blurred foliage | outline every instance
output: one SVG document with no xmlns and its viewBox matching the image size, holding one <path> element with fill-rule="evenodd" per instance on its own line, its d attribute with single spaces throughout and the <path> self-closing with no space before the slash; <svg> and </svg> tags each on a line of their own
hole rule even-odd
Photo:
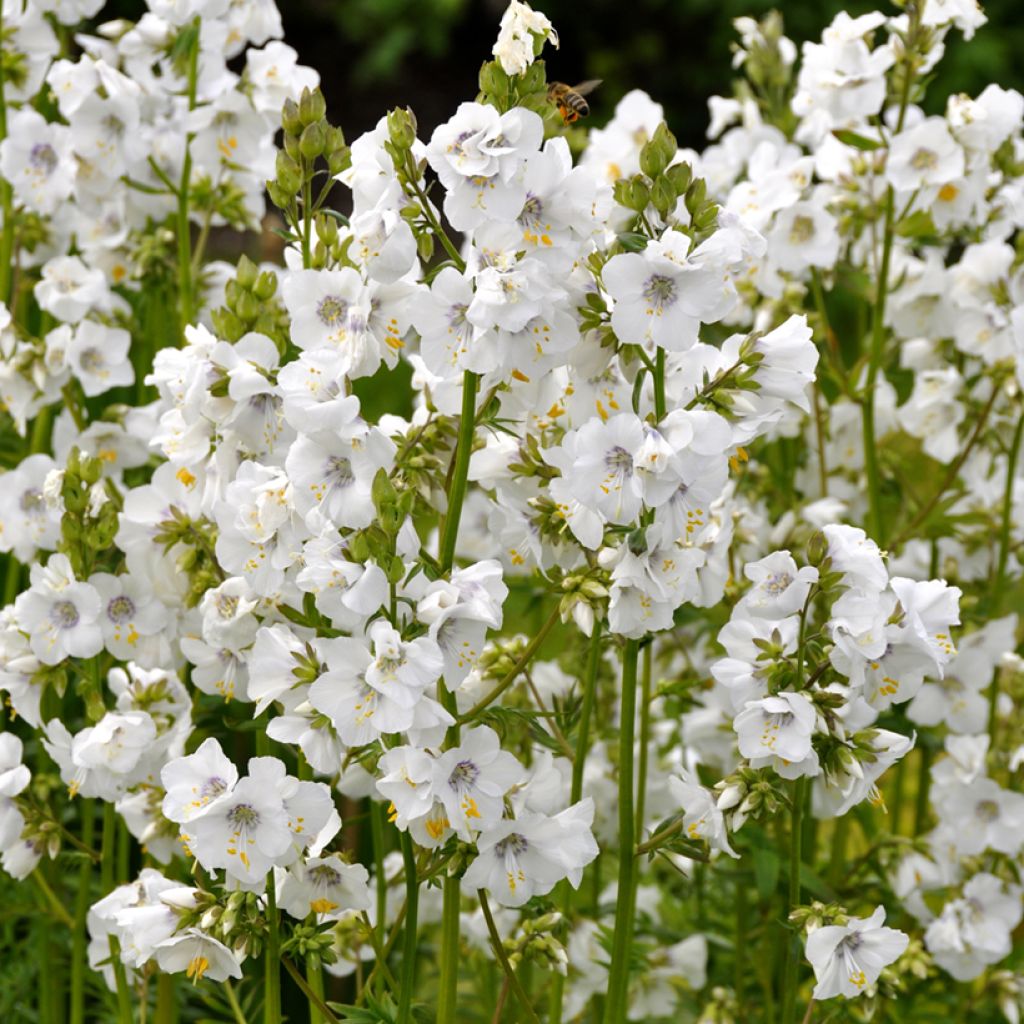
<svg viewBox="0 0 1024 1024">
<path fill-rule="evenodd" d="M 533 5 L 550 16 L 561 36 L 562 50 L 548 54 L 550 76 L 570 83 L 595 77 L 604 82 L 591 99 L 593 124 L 605 122 L 620 97 L 633 88 L 643 88 L 665 106 L 667 118 L 682 145 L 700 147 L 707 123 L 707 97 L 730 91 L 734 17 L 761 16 L 774 7 L 783 11 L 788 36 L 799 42 L 816 38 L 841 8 L 855 15 L 876 9 L 895 14 L 895 5 L 880 0 L 633 0 L 537 0 Z M 334 122 L 340 122 L 350 138 L 372 126 L 389 106 L 411 104 L 419 114 L 422 137 L 475 91 L 478 67 L 489 55 L 506 0 L 277 0 L 284 20 L 286 40 L 299 52 L 300 59 L 320 71 Z M 990 21 L 969 44 L 951 31 L 937 86 L 932 90 L 929 106 L 940 110 L 950 92 L 978 93 L 991 81 L 1024 91 L 1022 0 L 989 0 L 983 4 Z M 103 17 L 138 17 L 145 8 L 142 0 L 108 0 Z"/>
</svg>

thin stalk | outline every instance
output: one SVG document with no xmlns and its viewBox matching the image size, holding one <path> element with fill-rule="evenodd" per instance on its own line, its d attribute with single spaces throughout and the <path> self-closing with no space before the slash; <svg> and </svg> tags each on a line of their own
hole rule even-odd
<svg viewBox="0 0 1024 1024">
<path fill-rule="evenodd" d="M 993 604 L 992 617 L 997 617 L 1003 602 L 1011 536 L 1013 493 L 1024 428 L 1024 411 L 1018 419 L 1013 437 L 1007 463 L 1006 478 L 1002 503 L 998 553 L 993 591 Z"/>
<path fill-rule="evenodd" d="M 2 234 L 0 234 L 0 300 L 8 306 L 12 306 L 11 297 L 12 261 L 14 249 L 14 223 L 13 192 L 11 184 L 0 177 L 0 215 L 2 215 Z M 0 140 L 7 138 L 7 115 L 4 73 L 0 65 Z M 4 29 L 2 9 L 0 10 L 0 34 Z"/>
<path fill-rule="evenodd" d="M 163 973 L 159 973 L 156 980 L 156 1006 L 154 1024 L 177 1024 L 178 1018 L 178 1012 L 175 985 L 173 977 Z M 229 1002 L 233 997 L 233 993 L 230 989 Z"/>
<path fill-rule="evenodd" d="M 920 751 L 920 759 L 918 769 L 918 778 L 916 791 L 914 821 L 914 837 L 923 834 L 927 820 L 931 777 L 930 771 L 932 759 L 932 751 L 927 747 L 921 746 Z"/>
<path fill-rule="evenodd" d="M 131 1003 L 131 996 L 124 964 L 121 958 L 119 942 L 115 935 L 109 935 L 109 943 L 111 962 L 115 977 L 118 1014 L 117 1015 L 118 1024 L 133 1024 L 133 1017 Z"/>
<path fill-rule="evenodd" d="M 443 903 L 442 912 L 437 1011 L 436 1024 L 455 1024 L 456 1018 L 459 946 L 460 881 L 458 877 L 446 876 L 443 883 Z"/>
<path fill-rule="evenodd" d="M 450 570 L 454 562 L 454 555 L 462 509 L 466 493 L 469 464 L 473 445 L 473 434 L 479 378 L 477 374 L 467 371 L 463 376 L 461 416 L 451 483 L 448 495 L 448 506 L 443 525 L 439 561 L 442 571 Z"/>
<path fill-rule="evenodd" d="M 309 1001 L 317 1007 L 327 1024 L 341 1024 L 338 1017 L 333 1013 L 325 1001 L 313 991 L 302 974 L 286 956 L 281 961 L 286 970 Z"/>
<path fill-rule="evenodd" d="M 370 798 L 370 817 L 374 864 L 376 877 L 376 923 L 377 943 L 382 947 L 385 939 L 387 891 L 387 879 L 384 867 L 384 810 L 382 802 Z"/>
<path fill-rule="evenodd" d="M 639 645 L 637 640 L 626 640 L 623 656 L 618 775 L 618 844 L 619 865 L 615 923 L 604 1020 L 606 1024 L 625 1024 L 627 1010 L 627 1000 L 633 931 L 632 898 L 636 860 L 634 853 L 635 840 L 633 764 Z"/>
<path fill-rule="evenodd" d="M 73 927 L 74 921 L 54 892 L 52 888 L 47 881 L 41 867 L 37 867 L 31 876 L 48 904 L 53 915 L 67 927 Z"/>
<path fill-rule="evenodd" d="M 521 656 L 502 680 L 488 693 L 470 709 L 458 718 L 458 724 L 470 721 L 489 706 L 512 684 L 533 658 L 560 617 L 559 608 L 557 604 L 541 628 L 524 650 Z"/>
<path fill-rule="evenodd" d="M 310 1024 L 323 1024 L 324 1020 L 320 1007 L 324 1002 L 324 985 L 322 965 L 318 957 L 315 956 L 306 960 L 306 981 L 311 994 L 308 998 L 309 1008 L 309 1018 Z"/>
<path fill-rule="evenodd" d="M 402 831 L 400 840 L 405 872 L 406 896 L 406 917 L 400 982 L 398 994 L 399 1001 L 397 1019 L 397 1024 L 410 1024 L 412 999 L 415 986 L 415 973 L 417 954 L 418 901 L 419 887 L 416 861 L 411 838 L 407 831 Z"/>
<path fill-rule="evenodd" d="M 75 898 L 70 973 L 70 1003 L 69 1016 L 70 1024 L 85 1024 L 85 982 L 87 966 L 87 946 L 86 921 L 90 903 L 90 880 L 93 866 L 91 860 L 84 858 L 79 867 Z M 82 840 L 84 845 L 92 847 L 95 824 L 95 805 L 92 799 L 82 799 L 79 804 L 82 822 Z M 170 1024 L 170 1022 L 159 1020 L 159 1024 Z"/>
<path fill-rule="evenodd" d="M 747 919 L 748 911 L 746 903 L 746 879 L 738 870 L 736 874 L 735 897 L 734 969 L 734 991 L 737 1009 L 741 1020 L 743 1016 L 745 979 L 747 967 L 745 954 L 747 946 Z"/>
<path fill-rule="evenodd" d="M 493 948 L 500 962 L 506 978 L 513 992 L 519 1001 L 526 1015 L 526 1019 L 533 1024 L 540 1024 L 539 1019 L 509 960 L 499 933 L 497 929 L 490 909 L 485 890 L 481 889 L 477 891 L 481 907 Z"/>
<path fill-rule="evenodd" d="M 842 881 L 846 868 L 846 853 L 849 836 L 849 817 L 845 815 L 835 821 L 832 837 L 828 880 L 831 887 L 835 890 Z"/>
<path fill-rule="evenodd" d="M 800 881 L 802 829 L 802 819 L 807 791 L 807 777 L 802 777 L 795 781 L 793 789 L 791 815 L 791 836 L 789 864 L 789 909 L 794 910 L 800 903 Z M 782 1013 L 782 1022 L 793 1021 L 796 1002 L 800 956 L 798 936 L 787 934 L 784 953 Z"/>
<path fill-rule="evenodd" d="M 233 986 L 229 980 L 224 981 L 225 992 L 235 1020 L 235 1024 L 247 1024 L 246 1019 L 239 1003 Z"/>
<path fill-rule="evenodd" d="M 184 329 L 192 323 L 194 316 L 194 304 L 191 243 L 191 230 L 189 218 L 189 205 L 192 164 L 191 151 L 192 133 L 186 133 L 181 177 L 177 192 L 177 222 L 176 227 L 178 258 L 179 302 L 180 323 L 183 337 Z M 194 24 L 195 35 L 189 48 L 187 76 L 187 100 L 189 112 L 195 110 L 198 74 L 199 38 L 198 18 Z"/>
<path fill-rule="evenodd" d="M 264 1024 L 281 1024 L 281 1001 L 279 925 L 274 878 L 272 871 L 267 878 L 266 895 L 267 899 L 266 914 L 268 926 L 268 932 L 264 955 Z"/>
<path fill-rule="evenodd" d="M 652 683 L 652 645 L 648 644 L 643 647 L 642 658 L 640 712 L 640 740 L 636 792 L 636 810 L 634 834 L 637 838 L 643 834 L 646 797 L 646 787 L 649 759 L 649 749 L 651 722 L 650 708 Z"/>
<path fill-rule="evenodd" d="M 101 859 L 100 863 L 101 877 L 101 895 L 106 895 L 113 889 L 114 883 L 115 861 L 115 845 L 117 825 L 117 817 L 114 804 L 106 801 L 103 806 L 103 825 L 101 841 Z"/>
<path fill-rule="evenodd" d="M 659 346 L 656 353 L 655 366 L 653 375 L 655 414 L 656 419 L 659 424 L 666 414 L 665 375 L 665 350 Z"/>
<path fill-rule="evenodd" d="M 595 702 L 597 677 L 600 661 L 602 623 L 597 619 L 592 630 L 583 686 L 583 696 L 573 761 L 570 800 L 570 805 L 577 803 L 581 798 L 586 758 L 589 747 L 590 726 Z M 561 1024 L 563 1010 L 564 976 L 556 972 L 553 978 L 549 994 L 548 1024 Z M 562 889 L 562 913 L 567 918 L 571 915 L 573 891 L 567 880 L 561 883 Z"/>
</svg>

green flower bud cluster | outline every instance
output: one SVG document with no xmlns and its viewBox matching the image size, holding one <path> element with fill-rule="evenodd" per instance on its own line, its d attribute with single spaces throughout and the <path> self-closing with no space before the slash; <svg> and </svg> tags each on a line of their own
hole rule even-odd
<svg viewBox="0 0 1024 1024">
<path fill-rule="evenodd" d="M 281 946 L 281 953 L 302 959 L 315 966 L 322 963 L 333 964 L 338 960 L 338 954 L 335 949 L 335 922 L 316 923 L 316 914 L 311 914 L 307 920 L 294 926 L 291 935 Z"/>
<path fill-rule="evenodd" d="M 559 604 L 560 619 L 565 623 L 572 617 L 579 621 L 581 613 L 578 606 L 585 606 L 587 611 L 582 614 L 591 621 L 604 619 L 606 613 L 607 603 L 610 593 L 610 578 L 606 570 L 597 567 L 582 571 L 577 571 L 563 577 L 560 584 L 562 595 Z"/>
<path fill-rule="evenodd" d="M 60 480 L 60 496 L 64 510 L 61 521 L 61 537 L 58 550 L 67 555 L 77 577 L 82 578 L 91 572 L 97 555 L 110 549 L 117 531 L 120 500 L 102 477 L 103 464 L 100 458 L 82 453 L 77 447 L 73 447 Z"/>
<path fill-rule="evenodd" d="M 784 34 L 783 18 L 778 11 L 771 11 L 757 23 L 755 31 L 744 32 L 742 44 L 733 44 L 732 49 L 741 63 L 745 78 L 733 84 L 736 97 L 741 100 L 754 99 L 765 123 L 775 126 L 790 136 L 797 123 L 791 108 L 791 101 L 795 85 L 792 58 L 788 58 L 781 45 Z"/>
<path fill-rule="evenodd" d="M 822 927 L 835 925 L 844 926 L 849 922 L 849 916 L 844 906 L 834 903 L 826 904 L 816 900 L 808 905 L 797 907 L 790 912 L 788 919 L 797 929 L 804 932 L 808 935 Z"/>
<path fill-rule="evenodd" d="M 742 766 L 714 786 L 714 791 L 718 793 L 717 806 L 729 820 L 729 831 L 737 832 L 748 819 L 760 820 L 765 817 L 772 817 L 789 806 L 789 799 L 780 784 L 780 780 L 770 768 L 757 769 Z"/>
<path fill-rule="evenodd" d="M 703 1007 L 697 1020 L 696 1024 L 737 1024 L 739 1011 L 739 1006 L 733 992 L 721 986 L 717 986 L 712 989 L 710 1001 Z"/>
<path fill-rule="evenodd" d="M 519 933 L 503 942 L 511 967 L 516 968 L 525 961 L 535 963 L 544 969 L 567 975 L 568 957 L 563 941 L 565 926 L 563 915 L 555 910 L 536 917 L 528 916 L 524 917 Z"/>
<path fill-rule="evenodd" d="M 187 607 L 195 607 L 208 589 L 218 586 L 225 578 L 215 556 L 216 527 L 204 517 L 194 520 L 172 505 L 171 517 L 159 524 L 154 539 L 167 552 L 175 549 L 177 570 L 189 576 L 189 588 L 186 600 Z"/>
<path fill-rule="evenodd" d="M 268 926 L 258 893 L 234 891 L 219 900 L 210 893 L 201 891 L 196 895 L 197 905 L 194 909 L 180 911 L 179 931 L 191 927 L 198 927 L 223 943 L 241 956 L 257 958 L 262 951 Z"/>
<path fill-rule="evenodd" d="M 283 354 L 287 346 L 289 334 L 287 313 L 276 299 L 277 275 L 272 271 L 263 271 L 243 253 L 237 265 L 235 277 L 227 281 L 225 288 L 225 304 L 211 313 L 216 336 L 233 343 L 249 332 L 261 333 L 271 338 Z"/>
<path fill-rule="evenodd" d="M 503 113 L 517 106 L 533 110 L 543 117 L 550 116 L 552 126 L 561 125 L 561 119 L 547 95 L 548 86 L 544 61 L 538 60 L 531 64 L 522 75 L 508 75 L 499 62 L 495 60 L 483 63 L 478 77 L 479 91 L 477 102 L 491 105 Z"/>
</svg>

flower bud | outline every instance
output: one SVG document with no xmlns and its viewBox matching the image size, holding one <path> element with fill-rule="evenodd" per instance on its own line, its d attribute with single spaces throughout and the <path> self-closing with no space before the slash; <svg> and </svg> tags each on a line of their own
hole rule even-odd
<svg viewBox="0 0 1024 1024">
<path fill-rule="evenodd" d="M 391 143 L 399 150 L 409 150 L 416 141 L 416 121 L 411 109 L 395 108 L 387 113 L 387 126 Z"/>
<path fill-rule="evenodd" d="M 282 126 L 286 135 L 298 136 L 302 132 L 303 124 L 299 115 L 299 108 L 297 103 L 290 98 L 285 100 L 282 110 Z"/>
<path fill-rule="evenodd" d="M 320 89 L 316 88 L 311 91 L 308 87 L 303 89 L 298 106 L 299 118 L 303 126 L 308 126 L 323 119 L 326 113 L 326 102 Z"/>
<path fill-rule="evenodd" d="M 303 131 L 299 141 L 300 153 L 308 160 L 313 160 L 322 155 L 325 150 L 327 139 L 325 128 L 322 122 L 315 122 L 306 127 Z"/>
</svg>

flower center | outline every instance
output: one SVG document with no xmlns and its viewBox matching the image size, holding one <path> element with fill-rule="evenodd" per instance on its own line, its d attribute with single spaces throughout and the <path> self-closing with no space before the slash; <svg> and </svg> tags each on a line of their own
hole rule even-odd
<svg viewBox="0 0 1024 1024">
<path fill-rule="evenodd" d="M 453 790 L 468 789 L 474 785 L 480 774 L 479 768 L 471 760 L 464 760 L 457 763 L 449 776 L 448 783 Z"/>
<path fill-rule="evenodd" d="M 606 466 L 611 472 L 627 476 L 631 476 L 633 471 L 633 457 L 626 449 L 620 446 L 615 446 L 606 454 L 605 461 Z"/>
<path fill-rule="evenodd" d="M 353 483 L 355 479 L 350 460 L 343 456 L 333 455 L 328 458 L 327 474 L 334 485 L 345 487 Z"/>
<path fill-rule="evenodd" d="M 19 503 L 22 511 L 32 514 L 38 514 L 44 509 L 45 505 L 42 493 L 38 488 L 29 488 L 23 492 Z"/>
<path fill-rule="evenodd" d="M 317 865 L 309 869 L 308 874 L 309 879 L 314 886 L 323 887 L 331 887 L 339 885 L 342 880 L 340 874 L 333 868 L 328 865 Z"/>
<path fill-rule="evenodd" d="M 654 308 L 659 309 L 663 307 L 672 305 L 676 299 L 676 283 L 672 278 L 657 274 L 651 276 L 646 282 L 643 293 L 644 299 Z"/>
<path fill-rule="evenodd" d="M 335 327 L 344 319 L 347 309 L 347 303 L 341 298 L 334 296 L 324 296 L 317 305 L 317 316 L 324 325 L 330 327 Z"/>
<path fill-rule="evenodd" d="M 52 146 L 47 143 L 38 143 L 32 147 L 29 156 L 29 162 L 32 168 L 48 176 L 52 175 L 56 169 L 59 161 L 56 153 Z"/>
<path fill-rule="evenodd" d="M 915 170 L 923 171 L 932 170 L 936 168 L 938 164 L 938 155 L 933 151 L 923 147 L 917 150 L 911 158 L 910 163 Z"/>
<path fill-rule="evenodd" d="M 518 856 L 524 853 L 529 848 L 529 842 L 525 837 L 517 833 L 513 833 L 508 836 L 494 845 L 496 856 L 503 857 L 507 855 Z"/>
<path fill-rule="evenodd" d="M 107 614 L 109 619 L 113 622 L 119 624 L 127 622 L 134 614 L 136 609 L 132 600 L 125 595 L 118 595 L 110 600 L 107 607 Z"/>
<path fill-rule="evenodd" d="M 807 242 L 814 237 L 815 231 L 814 221 L 810 216 L 799 215 L 794 218 L 789 233 L 789 239 L 792 244 L 799 244 Z"/>
<path fill-rule="evenodd" d="M 975 809 L 975 814 L 978 819 L 985 822 L 992 822 L 998 819 L 999 815 L 999 806 L 997 802 L 993 800 L 982 800 L 977 803 Z"/>
<path fill-rule="evenodd" d="M 765 579 L 762 584 L 762 588 L 769 594 L 776 597 L 785 592 L 793 582 L 792 576 L 789 573 L 783 572 L 772 574 Z"/>
<path fill-rule="evenodd" d="M 239 829 L 250 829 L 259 825 L 260 819 L 259 813 L 250 804 L 238 804 L 229 811 L 227 815 L 228 821 L 234 826 Z"/>
<path fill-rule="evenodd" d="M 50 613 L 51 621 L 59 628 L 67 629 L 75 627 L 79 621 L 79 614 L 76 607 L 71 601 L 64 600 L 56 602 L 51 608 Z"/>
</svg>

